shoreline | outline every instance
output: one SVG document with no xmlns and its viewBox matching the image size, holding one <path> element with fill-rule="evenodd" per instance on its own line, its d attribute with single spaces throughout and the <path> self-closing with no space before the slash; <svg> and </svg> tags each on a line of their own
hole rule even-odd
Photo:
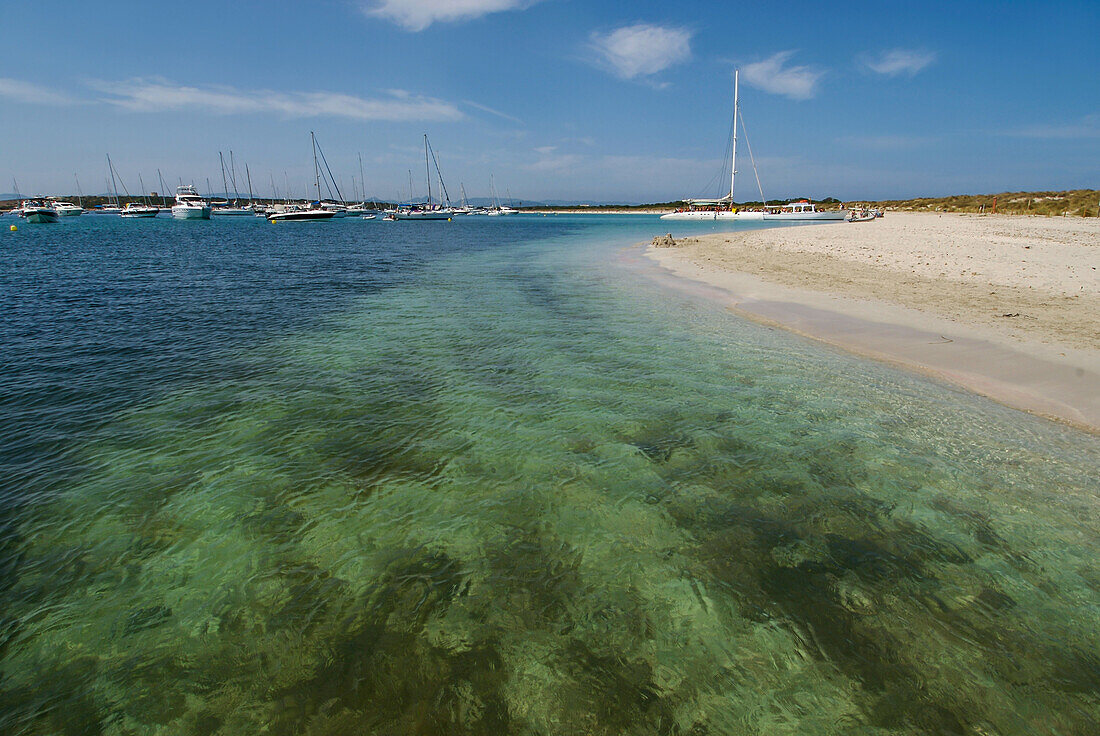
<svg viewBox="0 0 1100 736">
<path fill-rule="evenodd" d="M 855 354 L 943 380 L 1008 406 L 1100 435 L 1100 333 L 1095 306 L 1100 303 L 1100 279 L 1090 265 L 1082 275 L 1082 264 L 1100 261 L 1100 227 L 1040 227 L 1038 232 L 1007 233 L 1020 242 L 1007 242 L 1001 218 L 893 213 L 883 220 L 865 224 L 837 223 L 715 233 L 681 239 L 675 248 L 646 245 L 642 253 L 657 269 L 658 280 L 672 288 L 721 303 L 742 317 L 786 330 Z M 966 261 L 967 278 L 945 276 L 943 259 Z M 1018 248 L 1026 249 L 1039 267 L 1015 264 Z"/>
</svg>

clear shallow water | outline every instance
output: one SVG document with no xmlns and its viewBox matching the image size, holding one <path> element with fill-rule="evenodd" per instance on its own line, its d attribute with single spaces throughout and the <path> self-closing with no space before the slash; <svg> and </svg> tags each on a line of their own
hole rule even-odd
<svg viewBox="0 0 1100 736">
<path fill-rule="evenodd" d="M 274 228 L 261 221 L 186 223 L 83 217 L 79 223 L 25 228 L 0 240 L 2 507 L 0 562 L 0 733 L 875 733 L 1091 733 L 1100 717 L 1098 441 L 937 384 L 838 354 L 664 291 L 618 264 L 619 247 L 668 229 L 650 218 L 517 218 L 448 223 L 339 223 Z"/>
</svg>

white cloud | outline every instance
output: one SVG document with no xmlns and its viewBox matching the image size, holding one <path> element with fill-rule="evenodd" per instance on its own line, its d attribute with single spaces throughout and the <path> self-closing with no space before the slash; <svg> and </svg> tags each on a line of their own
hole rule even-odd
<svg viewBox="0 0 1100 736">
<path fill-rule="evenodd" d="M 591 46 L 598 54 L 597 62 L 624 79 L 653 75 L 689 58 L 691 54 L 690 44 L 692 33 L 687 29 L 646 24 L 637 24 L 618 29 L 606 34 L 593 33 L 591 37 Z"/>
<path fill-rule="evenodd" d="M 123 82 L 99 82 L 92 86 L 109 95 L 104 101 L 135 112 L 160 112 L 187 109 L 195 109 L 222 114 L 274 113 L 293 118 L 342 117 L 360 120 L 399 121 L 445 121 L 462 119 L 464 115 L 453 103 L 433 98 L 414 95 L 402 90 L 389 90 L 386 97 L 372 99 L 334 92 L 279 92 L 267 90 L 240 90 L 230 87 L 196 87 L 180 85 L 161 79 L 136 79 Z"/>
<path fill-rule="evenodd" d="M 1007 134 L 1017 137 L 1044 139 L 1060 139 L 1064 140 L 1094 138 L 1100 138 L 1100 113 L 1086 116 L 1076 123 L 1058 124 L 1043 124 L 1030 126 L 1011 131 Z"/>
<path fill-rule="evenodd" d="M 14 79 L 0 77 L 0 97 L 11 99 L 16 101 L 34 104 L 57 105 L 65 105 L 72 104 L 76 101 L 64 94 L 35 84 Z"/>
<path fill-rule="evenodd" d="M 936 54 L 930 51 L 899 49 L 894 49 L 882 53 L 877 58 L 864 58 L 864 65 L 873 72 L 888 76 L 897 76 L 903 74 L 913 76 L 931 64 L 936 60 Z"/>
<path fill-rule="evenodd" d="M 746 82 L 766 92 L 785 96 L 797 100 L 804 100 L 814 97 L 817 81 L 824 75 L 824 71 L 814 69 L 807 66 L 785 66 L 788 59 L 793 55 L 795 51 L 782 51 L 762 61 L 746 65 L 741 71 Z"/>
<path fill-rule="evenodd" d="M 435 22 L 452 22 L 472 19 L 496 12 L 526 8 L 539 0 L 370 0 L 362 5 L 363 12 L 368 15 L 382 17 L 414 32 L 423 30 Z"/>
</svg>

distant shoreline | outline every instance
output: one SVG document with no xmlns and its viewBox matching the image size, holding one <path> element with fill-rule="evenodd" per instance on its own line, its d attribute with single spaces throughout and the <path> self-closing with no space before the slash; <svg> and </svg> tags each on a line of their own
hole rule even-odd
<svg viewBox="0 0 1100 736">
<path fill-rule="evenodd" d="M 817 225 L 710 234 L 678 240 L 676 247 L 647 247 L 645 254 L 661 266 L 673 286 L 718 300 L 742 315 L 832 344 L 845 350 L 941 378 L 1005 404 L 1100 434 L 1100 270 L 1100 219 L 894 213 L 872 223 Z"/>
</svg>

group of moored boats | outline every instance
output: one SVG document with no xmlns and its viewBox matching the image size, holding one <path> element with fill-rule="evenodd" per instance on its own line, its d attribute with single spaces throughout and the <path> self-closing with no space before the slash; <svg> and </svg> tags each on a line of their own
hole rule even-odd
<svg viewBox="0 0 1100 736">
<path fill-rule="evenodd" d="M 124 218 L 154 218 L 167 210 L 175 220 L 209 220 L 213 217 L 262 216 L 271 222 L 294 222 L 321 221 L 352 217 L 370 220 L 380 217 L 387 220 L 447 220 L 461 216 L 498 216 L 515 214 L 517 210 L 499 203 L 495 196 L 492 207 L 471 207 L 467 201 L 463 189 L 462 206 L 452 206 L 436 162 L 436 171 L 443 194 L 436 201 L 432 193 L 432 178 L 428 176 L 428 195 L 426 201 L 383 209 L 368 205 L 365 201 L 357 204 L 321 199 L 321 184 L 323 175 L 326 187 L 340 191 L 326 164 L 324 174 L 318 162 L 319 145 L 311 131 L 313 150 L 316 198 L 313 202 L 292 202 L 261 204 L 251 198 L 251 179 L 249 175 L 249 202 L 209 200 L 201 196 L 193 185 L 178 186 L 172 207 L 152 205 L 147 198 L 120 207 L 116 193 L 114 202 L 87 210 L 81 205 L 50 198 L 25 199 L 12 213 L 25 218 L 29 223 L 57 223 L 61 217 L 76 216 L 88 212 L 118 215 Z M 429 152 L 434 162 L 435 156 L 425 135 L 425 163 L 427 168 Z M 107 161 L 113 191 L 116 173 L 108 154 Z M 231 151 L 230 171 L 236 187 L 236 178 Z M 222 158 L 223 184 L 226 172 L 224 158 Z"/>
<path fill-rule="evenodd" d="M 140 203 L 130 203 L 123 206 L 108 205 L 87 209 L 80 205 L 52 198 L 35 198 L 23 200 L 11 213 L 35 224 L 56 223 L 62 218 L 86 214 L 115 215 L 125 218 L 154 218 L 166 212 L 178 220 L 209 220 L 213 218 L 245 216 L 263 217 L 273 222 L 318 221 L 346 218 L 401 220 L 446 220 L 462 216 L 496 216 L 516 214 L 517 210 L 507 206 L 477 207 L 466 205 L 454 207 L 429 203 L 408 204 L 382 209 L 378 209 L 366 203 L 351 204 L 320 200 L 309 203 L 291 202 L 270 204 L 250 203 L 238 206 L 234 204 L 220 205 L 201 196 L 193 185 L 182 185 L 177 188 L 175 202 L 170 208 Z"/>
</svg>

